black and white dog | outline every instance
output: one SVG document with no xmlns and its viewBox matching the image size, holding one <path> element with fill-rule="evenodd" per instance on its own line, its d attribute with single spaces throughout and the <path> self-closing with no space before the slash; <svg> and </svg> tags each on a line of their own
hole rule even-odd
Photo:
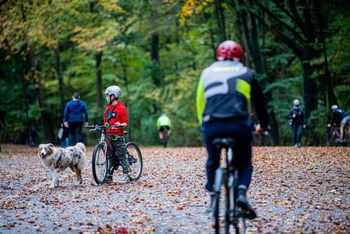
<svg viewBox="0 0 350 234">
<path fill-rule="evenodd" d="M 52 143 L 46 144 L 39 144 L 38 154 L 44 166 L 48 168 L 52 176 L 52 182 L 49 188 L 59 187 L 59 179 L 60 173 L 68 167 L 74 172 L 76 173 L 77 177 L 78 185 L 83 183 L 82 176 L 82 171 L 86 164 L 87 159 L 86 158 L 86 149 L 84 144 L 79 142 L 74 146 L 69 147 L 65 148 L 56 148 Z"/>
</svg>

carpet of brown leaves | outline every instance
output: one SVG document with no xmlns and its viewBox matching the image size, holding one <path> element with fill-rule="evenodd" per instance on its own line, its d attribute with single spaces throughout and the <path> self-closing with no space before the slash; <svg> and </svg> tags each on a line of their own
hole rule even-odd
<svg viewBox="0 0 350 234">
<path fill-rule="evenodd" d="M 0 233 L 31 233 L 39 231 L 45 233 L 128 233 L 212 233 L 211 219 L 205 212 L 208 200 L 204 187 L 205 181 L 205 167 L 206 153 L 204 148 L 141 148 L 144 161 L 144 170 L 140 180 L 129 184 L 112 183 L 99 186 L 93 181 L 91 170 L 91 160 L 92 148 L 88 148 L 89 163 L 83 174 L 84 183 L 80 186 L 75 186 L 75 176 L 69 169 L 60 175 L 60 188 L 48 189 L 51 179 L 47 169 L 43 167 L 37 156 L 37 149 L 19 145 L 2 145 L 0 156 Z M 248 196 L 258 214 L 258 218 L 248 222 L 248 233 L 347 233 L 350 228 L 350 148 L 308 147 L 297 149 L 290 147 L 254 147 L 254 174 Z M 120 170 L 115 179 L 121 174 Z"/>
</svg>

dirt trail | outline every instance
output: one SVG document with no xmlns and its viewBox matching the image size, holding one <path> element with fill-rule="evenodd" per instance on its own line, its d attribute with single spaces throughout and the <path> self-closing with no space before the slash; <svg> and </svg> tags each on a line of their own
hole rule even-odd
<svg viewBox="0 0 350 234">
<path fill-rule="evenodd" d="M 51 179 L 47 169 L 43 167 L 37 156 L 37 149 L 23 146 L 3 145 L 0 155 L 0 233 L 31 233 L 35 232 L 52 233 L 83 233 L 106 232 L 166 233 L 212 233 L 210 217 L 205 214 L 208 198 L 204 188 L 206 151 L 202 148 L 141 148 L 144 161 L 144 170 L 140 180 L 129 184 L 114 183 L 97 186 L 93 180 L 91 169 L 91 160 L 92 148 L 88 148 L 88 165 L 83 174 L 84 183 L 80 186 L 75 186 L 75 175 L 68 170 L 60 176 L 60 188 L 48 189 Z M 254 152 L 254 176 L 248 196 L 258 213 L 258 218 L 249 223 L 248 233 L 276 233 L 289 232 L 346 233 L 350 228 L 350 148 L 305 147 L 298 149 L 287 147 L 255 147 Z M 115 178 L 122 175 L 119 171 Z"/>
</svg>

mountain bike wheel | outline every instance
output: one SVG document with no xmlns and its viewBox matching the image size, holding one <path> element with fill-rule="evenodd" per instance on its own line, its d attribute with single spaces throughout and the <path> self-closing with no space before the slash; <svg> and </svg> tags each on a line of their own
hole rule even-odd
<svg viewBox="0 0 350 234">
<path fill-rule="evenodd" d="M 220 223 L 219 210 L 220 204 L 220 192 L 215 192 L 213 203 L 213 209 L 214 225 L 214 229 L 216 234 L 219 234 L 220 232 Z"/>
<path fill-rule="evenodd" d="M 105 182 L 107 174 L 108 168 L 107 152 L 105 152 L 105 143 L 103 142 L 101 142 L 95 146 L 94 149 L 92 157 L 92 170 L 94 179 L 97 184 L 102 184 Z"/>
<path fill-rule="evenodd" d="M 220 193 L 225 175 L 226 175 L 226 169 L 220 167 L 216 170 L 215 179 L 215 180 L 213 188 L 215 193 L 212 206 L 213 209 L 212 209 L 214 221 L 214 229 L 216 234 L 220 233 L 220 211 L 222 211 L 223 207 L 222 206 L 220 210 Z"/>
<path fill-rule="evenodd" d="M 233 196 L 234 196 L 233 192 L 233 188 L 228 188 L 226 191 L 225 212 L 225 224 L 224 231 L 225 229 L 225 234 L 229 234 L 230 232 L 231 216 L 231 212 L 233 212 L 233 209 L 232 211 L 231 207 L 234 203 Z"/>
<path fill-rule="evenodd" d="M 128 142 L 126 145 L 126 154 L 129 164 L 129 173 L 128 173 L 131 180 L 138 180 L 141 176 L 143 168 L 143 163 L 142 156 L 141 152 L 139 148 L 136 144 L 132 142 Z"/>
<path fill-rule="evenodd" d="M 327 133 L 327 146 L 335 146 L 337 145 L 336 138 L 334 134 L 334 131 Z"/>
</svg>

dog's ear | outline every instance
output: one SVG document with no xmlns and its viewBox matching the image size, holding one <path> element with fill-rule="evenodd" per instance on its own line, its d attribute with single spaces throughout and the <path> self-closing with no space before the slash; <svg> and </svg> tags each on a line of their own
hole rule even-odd
<svg viewBox="0 0 350 234">
<path fill-rule="evenodd" d="M 49 147 L 52 148 L 55 146 L 51 143 L 49 143 Z"/>
</svg>

